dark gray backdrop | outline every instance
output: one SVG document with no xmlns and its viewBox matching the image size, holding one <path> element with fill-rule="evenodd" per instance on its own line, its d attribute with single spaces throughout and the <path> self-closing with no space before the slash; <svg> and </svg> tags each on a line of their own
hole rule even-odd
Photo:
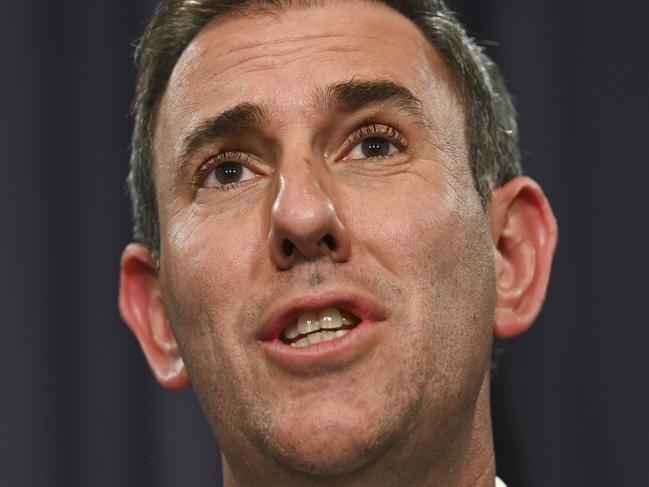
<svg viewBox="0 0 649 487">
<path fill-rule="evenodd" d="M 136 343 L 119 318 L 116 306 L 119 254 L 130 235 L 128 204 L 123 190 L 130 128 L 128 113 L 134 74 L 130 47 L 153 8 L 153 0 L 37 1 L 3 2 L 0 12 L 0 140 L 2 176 L 0 180 L 0 296 L 2 323 L 0 327 L 0 486 L 214 486 L 220 483 L 218 450 L 192 393 L 165 393 L 154 383 Z M 519 106 L 526 171 L 543 184 L 559 220 L 561 238 L 545 311 L 529 334 L 508 343 L 494 387 L 494 414 L 499 473 L 512 486 L 649 486 L 649 317 L 647 184 L 649 180 L 648 148 L 648 3 L 639 1 L 609 3 L 603 0 L 465 0 L 451 2 L 476 36 L 489 42 L 489 51 L 500 63 Z"/>
</svg>

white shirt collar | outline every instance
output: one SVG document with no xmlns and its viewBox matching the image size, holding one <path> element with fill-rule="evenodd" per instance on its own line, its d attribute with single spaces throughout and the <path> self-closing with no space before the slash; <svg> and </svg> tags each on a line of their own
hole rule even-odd
<svg viewBox="0 0 649 487">
<path fill-rule="evenodd" d="M 506 485 L 500 478 L 496 477 L 495 482 L 495 487 L 507 487 Z"/>
</svg>

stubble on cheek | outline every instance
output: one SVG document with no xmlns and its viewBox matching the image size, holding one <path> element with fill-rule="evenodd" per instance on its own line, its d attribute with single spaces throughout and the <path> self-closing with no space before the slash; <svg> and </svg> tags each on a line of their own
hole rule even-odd
<svg viewBox="0 0 649 487">
<path fill-rule="evenodd" d="M 413 371 L 406 367 L 398 368 L 388 382 L 380 380 L 377 387 L 369 388 L 363 377 L 342 373 L 307 381 L 304 390 L 330 392 L 332 407 L 324 412 L 319 403 L 305 404 L 296 390 L 284 390 L 285 378 L 278 383 L 266 383 L 276 375 L 263 364 L 243 356 L 253 351 L 224 344 L 235 344 L 227 329 L 236 328 L 236 324 L 221 322 L 208 312 L 199 295 L 187 300 L 186 288 L 181 302 L 169 289 L 164 293 L 169 315 L 198 398 L 229 463 L 242 462 L 241 453 L 249 461 L 254 451 L 296 471 L 312 474 L 333 474 L 349 472 L 377 457 L 412 427 L 420 386 L 413 385 Z M 395 366 L 380 356 L 367 359 L 382 368 Z M 259 315 L 252 307 L 237 318 L 243 321 Z M 389 283 L 377 285 L 384 290 L 391 289 L 393 296 L 400 295 Z M 336 407 L 345 404 L 350 407 L 339 409 L 341 416 L 335 417 L 329 413 Z M 328 271 L 321 271 L 320 276 L 330 275 Z"/>
<path fill-rule="evenodd" d="M 429 421 L 436 423 L 447 420 L 446 429 L 460 429 L 472 424 L 476 403 L 489 365 L 493 317 L 495 302 L 495 279 L 493 258 L 487 220 L 480 208 L 469 215 L 454 221 L 444 234 L 455 237 L 446 241 L 438 241 L 436 246 L 431 246 L 427 260 L 436 263 L 426 294 L 431 298 L 421 306 L 430 320 L 426 330 L 425 346 L 421 349 L 421 356 L 429 358 L 424 366 L 427 370 L 428 381 L 425 395 L 428 399 L 425 410 L 429 412 Z M 458 430 L 453 433 L 449 431 L 446 436 L 457 436 Z"/>
<path fill-rule="evenodd" d="M 183 229 L 173 243 L 181 244 L 167 249 L 161 273 L 161 290 L 169 321 L 177 341 L 194 390 L 214 432 L 230 429 L 227 424 L 227 419 L 241 417 L 245 400 L 236 395 L 246 393 L 245 381 L 246 357 L 236 336 L 237 331 L 233 323 L 233 311 L 227 304 L 232 302 L 232 297 L 227 293 L 236 293 L 235 286 L 225 286 L 223 282 L 224 276 L 229 275 L 229 268 L 221 268 L 218 260 L 210 250 L 211 246 L 202 236 Z M 195 237 L 193 242 L 187 235 Z"/>
<path fill-rule="evenodd" d="M 493 302 L 491 277 L 493 273 L 483 219 L 463 216 L 443 221 L 435 218 L 409 233 L 408 242 L 401 239 L 399 275 L 392 275 L 378 264 L 377 273 L 356 269 L 349 264 L 337 266 L 315 264 L 283 274 L 267 291 L 265 299 L 252 301 L 233 294 L 221 277 L 192 268 L 210 269 L 209 262 L 194 261 L 189 267 L 170 268 L 163 294 L 171 322 L 196 393 L 209 421 L 225 452 L 257 451 L 297 470 L 314 473 L 350 471 L 404 442 L 415 429 L 429 429 L 442 438 L 450 435 L 456 421 L 444 420 L 469 414 L 480 384 L 488 349 Z M 294 288 L 351 278 L 360 287 L 370 291 L 395 310 L 404 333 L 394 334 L 390 348 L 381 349 L 390 359 L 378 355 L 373 358 L 378 380 L 363 382 L 367 374 L 346 390 L 328 387 L 323 381 L 323 390 L 339 391 L 339 399 L 354 398 L 349 418 L 327 416 L 318 423 L 317 407 L 312 421 L 302 410 L 296 415 L 296 402 L 290 399 L 290 390 L 282 390 L 273 382 L 274 374 L 259 357 L 255 358 L 253 336 L 241 330 L 261 317 L 260 310 L 272 304 L 272 298 Z M 327 446 L 336 447 L 337 438 L 348 438 L 350 442 L 337 446 L 347 450 L 328 465 L 323 463 Z M 305 437 L 311 437 L 311 445 L 303 443 Z"/>
<path fill-rule="evenodd" d="M 403 365 L 408 359 L 388 348 L 378 347 L 367 356 L 345 368 L 334 367 L 329 371 L 322 369 L 312 376 L 289 377 L 280 373 L 267 363 L 260 361 L 255 375 L 249 383 L 266 379 L 270 384 L 256 383 L 255 396 L 247 395 L 244 400 L 248 400 L 241 421 L 250 441 L 261 453 L 294 470 L 312 474 L 341 474 L 352 471 L 376 458 L 394 443 L 400 435 L 410 429 L 419 394 L 419 385 L 413 384 L 412 368 Z M 347 265 L 334 266 L 329 263 L 303 263 L 293 274 L 280 275 L 267 296 L 281 295 L 284 290 L 307 285 L 314 280 L 309 277 L 318 276 L 318 285 L 326 285 L 332 282 L 352 282 L 361 289 L 368 290 L 399 315 L 403 317 L 404 289 L 390 279 Z M 252 319 L 257 311 L 250 309 L 242 314 Z"/>
</svg>

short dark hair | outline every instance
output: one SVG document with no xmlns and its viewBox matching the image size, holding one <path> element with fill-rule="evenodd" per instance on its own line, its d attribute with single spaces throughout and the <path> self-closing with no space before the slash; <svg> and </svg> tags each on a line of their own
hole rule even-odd
<svg viewBox="0 0 649 487">
<path fill-rule="evenodd" d="M 516 116 L 512 101 L 497 67 L 474 40 L 469 37 L 454 13 L 446 6 L 443 0 L 366 0 L 370 3 L 384 4 L 396 10 L 416 24 L 443 58 L 451 73 L 455 88 L 463 104 L 470 164 L 476 189 L 485 207 L 491 191 L 521 173 Z M 153 138 L 157 111 L 172 72 L 180 56 L 192 40 L 211 20 L 228 15 L 245 14 L 256 8 L 276 8 L 288 6 L 308 6 L 323 2 L 304 0 L 164 0 L 159 4 L 136 49 L 137 81 L 133 110 L 134 124 L 128 182 L 128 188 L 132 202 L 135 240 L 144 244 L 157 256 L 160 243 L 159 220 L 153 171 Z"/>
</svg>

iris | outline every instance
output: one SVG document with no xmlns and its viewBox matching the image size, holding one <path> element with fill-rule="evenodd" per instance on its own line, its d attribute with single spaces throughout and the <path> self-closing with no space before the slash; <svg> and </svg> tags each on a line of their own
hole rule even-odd
<svg viewBox="0 0 649 487">
<path fill-rule="evenodd" d="M 386 139 L 378 137 L 370 137 L 372 138 L 365 139 L 362 143 L 362 149 L 363 153 L 367 158 L 371 158 L 384 156 L 389 155 L 390 151 L 390 143 Z"/>
<path fill-rule="evenodd" d="M 243 166 L 239 163 L 232 162 L 228 162 L 219 165 L 215 170 L 215 176 L 219 183 L 223 185 L 226 185 L 239 182 L 242 176 L 243 172 Z"/>
</svg>

